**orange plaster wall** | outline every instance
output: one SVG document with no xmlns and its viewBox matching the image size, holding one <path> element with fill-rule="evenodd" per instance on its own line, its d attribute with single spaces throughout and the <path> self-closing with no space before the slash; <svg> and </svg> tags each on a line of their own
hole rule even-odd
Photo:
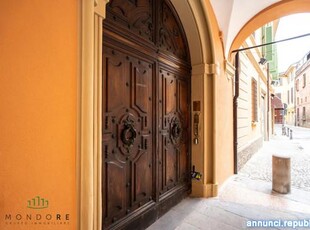
<svg viewBox="0 0 310 230">
<path fill-rule="evenodd" d="M 224 64 L 224 59 L 220 56 L 221 54 L 220 52 L 217 56 L 220 66 L 220 72 L 219 76 L 216 76 L 215 83 L 216 92 L 215 90 L 216 106 L 215 110 L 216 124 L 216 128 L 217 132 L 215 144 L 216 149 L 216 153 L 217 181 L 220 187 L 224 181 L 234 174 L 234 169 L 233 130 L 233 94 L 232 90 L 233 84 L 233 79 L 227 79 L 226 72 Z M 218 45 L 218 50 L 221 50 L 219 44 Z"/>
<path fill-rule="evenodd" d="M 10 230 L 15 229 L 42 229 L 46 230 L 53 229 L 76 229 L 76 193 L 75 168 L 77 108 L 77 38 L 77 12 L 78 2 L 74 0 L 24 0 L 20 1 L 0 0 L 0 7 L 0 229 Z M 49 207 L 44 209 L 27 209 L 27 201 L 35 197 L 39 196 L 49 201 Z M 52 219 L 49 224 L 35 224 L 34 219 L 37 214 L 42 216 L 41 220 L 46 220 L 46 214 L 51 214 Z M 17 223 L 25 220 L 25 214 L 32 214 L 32 220 L 28 221 L 28 225 Z M 55 218 L 59 213 L 61 221 L 65 221 L 65 214 L 69 214 L 67 224 L 62 224 Z M 5 220 L 5 214 L 11 214 L 12 224 Z M 15 220 L 18 213 L 23 218 L 19 221 Z"/>
</svg>

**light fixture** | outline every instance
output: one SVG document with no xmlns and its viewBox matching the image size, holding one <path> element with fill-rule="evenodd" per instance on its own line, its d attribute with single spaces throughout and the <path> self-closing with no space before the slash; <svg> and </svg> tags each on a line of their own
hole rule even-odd
<svg viewBox="0 0 310 230">
<path fill-rule="evenodd" d="M 259 62 L 258 63 L 262 65 L 266 64 L 267 61 L 268 60 L 263 57 L 261 57 Z"/>
</svg>

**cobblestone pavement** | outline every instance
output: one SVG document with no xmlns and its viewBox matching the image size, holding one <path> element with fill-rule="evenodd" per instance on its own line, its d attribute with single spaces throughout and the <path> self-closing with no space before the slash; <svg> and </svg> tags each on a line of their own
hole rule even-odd
<svg viewBox="0 0 310 230">
<path fill-rule="evenodd" d="M 264 142 L 263 146 L 245 165 L 239 172 L 238 175 L 242 177 L 246 177 L 255 180 L 261 180 L 270 182 L 272 179 L 272 154 L 278 154 L 289 155 L 291 158 L 291 183 L 292 187 L 293 187 L 307 191 L 310 191 L 310 129 L 291 126 L 287 126 L 293 130 L 293 138 L 291 141 L 289 137 L 282 135 L 282 125 L 275 125 L 275 135 L 271 138 L 269 142 Z"/>
</svg>

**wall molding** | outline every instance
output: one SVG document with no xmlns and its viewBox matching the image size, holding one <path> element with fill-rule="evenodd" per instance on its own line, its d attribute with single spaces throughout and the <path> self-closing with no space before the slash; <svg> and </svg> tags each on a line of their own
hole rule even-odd
<svg viewBox="0 0 310 230">
<path fill-rule="evenodd" d="M 77 156 L 77 190 L 78 198 L 77 205 L 78 209 L 77 218 L 77 228 L 80 230 L 97 230 L 101 229 L 102 222 L 101 217 L 101 130 L 101 105 L 102 85 L 101 81 L 102 63 L 102 22 L 105 17 L 105 7 L 109 0 L 80 0 L 81 11 L 80 28 L 80 71 L 79 103 L 79 120 Z"/>
<path fill-rule="evenodd" d="M 235 68 L 229 61 L 225 60 L 224 64 L 225 68 L 224 68 L 226 73 L 225 73 L 228 80 L 232 80 L 234 78 L 235 72 Z"/>
</svg>

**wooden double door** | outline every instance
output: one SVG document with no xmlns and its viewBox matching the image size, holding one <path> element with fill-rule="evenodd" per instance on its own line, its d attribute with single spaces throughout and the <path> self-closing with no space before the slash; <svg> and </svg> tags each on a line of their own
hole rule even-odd
<svg viewBox="0 0 310 230">
<path fill-rule="evenodd" d="M 190 135 L 191 131 L 190 122 L 190 65 L 188 48 L 186 38 L 179 19 L 170 2 L 165 0 L 111 0 L 107 7 L 107 17 L 104 22 L 103 47 L 103 90 L 102 106 L 103 110 L 102 121 L 102 181 L 103 213 L 103 229 L 143 229 L 153 222 L 190 192 L 191 187 L 190 168 Z"/>
</svg>

